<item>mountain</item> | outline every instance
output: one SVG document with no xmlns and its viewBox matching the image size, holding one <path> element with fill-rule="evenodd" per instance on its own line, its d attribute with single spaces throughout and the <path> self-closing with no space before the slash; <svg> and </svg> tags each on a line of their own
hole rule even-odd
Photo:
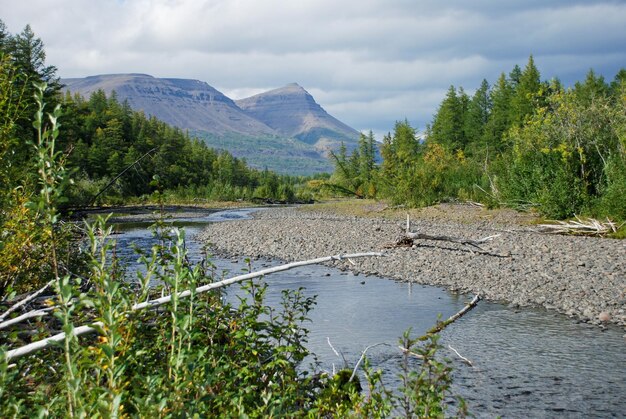
<svg viewBox="0 0 626 419">
<path fill-rule="evenodd" d="M 169 124 L 186 130 L 202 139 L 211 147 L 227 150 L 237 157 L 245 158 L 251 167 L 271 169 L 281 173 L 306 174 L 332 171 L 332 165 L 327 157 L 328 149 L 336 150 L 343 141 L 349 149 L 354 147 L 359 137 L 358 132 L 337 120 L 322 109 L 308 92 L 298 85 L 293 84 L 248 98 L 234 101 L 205 82 L 195 80 L 171 78 L 157 78 L 143 74 L 113 74 L 65 79 L 61 81 L 71 93 L 78 93 L 87 98 L 94 92 L 102 89 L 109 97 L 114 91 L 120 102 L 127 101 L 131 108 L 157 118 Z"/>
<path fill-rule="evenodd" d="M 273 129 L 249 116 L 245 113 L 229 98 L 206 83 L 196 80 L 168 78 L 157 78 L 143 74 L 117 74 L 113 75 L 100 75 L 83 78 L 62 79 L 62 83 L 73 93 L 78 93 L 87 98 L 94 92 L 101 89 L 109 96 L 114 90 L 119 101 L 127 100 L 133 110 L 141 110 L 147 115 L 153 116 L 171 125 L 185 129 L 209 132 L 213 134 L 237 133 L 255 135 L 274 134 Z"/>
<path fill-rule="evenodd" d="M 284 136 L 293 137 L 313 146 L 320 152 L 326 152 L 328 148 L 337 149 L 342 142 L 350 144 L 358 141 L 360 133 L 330 115 L 321 107 L 307 91 L 296 83 L 292 83 L 283 87 L 259 94 L 248 98 L 234 101 L 235 103 L 249 115 L 269 126 Z"/>
</svg>

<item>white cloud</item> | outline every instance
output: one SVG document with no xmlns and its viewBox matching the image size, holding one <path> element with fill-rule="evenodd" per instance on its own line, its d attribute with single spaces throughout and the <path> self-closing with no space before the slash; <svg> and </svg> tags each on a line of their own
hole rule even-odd
<svg viewBox="0 0 626 419">
<path fill-rule="evenodd" d="M 451 0 L 444 2 L 432 0 L 301 0 L 290 2 L 278 0 L 75 0 L 0 0 L 1 17 L 12 33 L 19 32 L 28 22 L 45 44 L 49 63 L 57 66 L 61 77 L 77 77 L 106 73 L 139 72 L 161 77 L 195 78 L 205 81 L 234 98 L 240 98 L 296 81 L 311 92 L 321 105 L 333 115 L 360 130 L 389 131 L 396 120 L 407 118 L 420 130 L 430 120 L 449 85 L 463 86 L 472 92 L 484 77 L 492 84 L 501 72 L 509 72 L 515 63 L 524 66 L 529 54 L 533 54 L 544 79 L 559 76 L 566 84 L 581 79 L 590 67 L 610 80 L 626 60 L 626 4 L 617 1 L 513 0 L 507 2 Z"/>
</svg>

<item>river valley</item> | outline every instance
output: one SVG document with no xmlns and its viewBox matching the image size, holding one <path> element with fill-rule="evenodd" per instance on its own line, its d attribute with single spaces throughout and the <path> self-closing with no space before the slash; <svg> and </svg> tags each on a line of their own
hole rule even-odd
<svg viewBox="0 0 626 419">
<path fill-rule="evenodd" d="M 521 307 L 482 300 L 476 308 L 441 332 L 442 356 L 451 360 L 454 370 L 454 393 L 465 398 L 471 413 L 478 417 L 621 417 L 626 410 L 626 344 L 621 327 L 611 325 L 601 328 L 543 308 Z M 394 386 L 402 355 L 398 349 L 398 339 L 406 329 L 411 328 L 414 336 L 422 334 L 436 322 L 439 315 L 444 319 L 463 307 L 472 295 L 451 292 L 439 287 L 396 281 L 372 275 L 316 265 L 269 276 L 265 279 L 269 286 L 267 301 L 270 305 L 278 303 L 281 289 L 305 287 L 307 295 L 317 295 L 317 304 L 310 314 L 311 323 L 306 325 L 310 331 L 308 348 L 318 357 L 319 368 L 329 371 L 347 365 L 354 366 L 367 346 L 381 343 L 367 352 L 374 368 L 383 369 L 388 384 Z M 253 209 L 219 211 L 193 210 L 175 214 L 170 221 L 185 228 L 190 259 L 197 262 L 202 256 L 205 236 L 200 240 L 201 233 L 209 223 L 234 221 L 249 218 Z M 146 248 L 150 246 L 153 239 L 146 222 L 127 222 L 133 218 L 113 219 L 117 226 L 118 254 L 132 264 L 136 260 L 130 243 Z M 228 276 L 239 274 L 245 266 L 243 255 L 236 256 L 217 251 L 213 261 Z M 280 260 L 259 258 L 254 254 L 252 264 L 253 270 L 280 264 Z M 472 362 L 472 367 L 461 360 L 451 348 Z M 233 287 L 228 296 L 234 302 L 238 287 Z M 337 356 L 329 345 L 329 341 L 342 356 Z"/>
</svg>

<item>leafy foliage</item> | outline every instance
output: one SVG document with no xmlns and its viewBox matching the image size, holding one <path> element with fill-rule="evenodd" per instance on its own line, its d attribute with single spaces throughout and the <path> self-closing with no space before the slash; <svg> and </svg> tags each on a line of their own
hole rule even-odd
<svg viewBox="0 0 626 419">
<path fill-rule="evenodd" d="M 376 164 L 377 150 L 373 133 L 371 130 L 368 135 L 361 134 L 357 148 L 348 157 L 346 148 L 343 142 L 338 153 L 331 153 L 335 166 L 335 171 L 332 177 L 326 184 L 327 187 L 342 194 L 355 196 L 359 198 L 370 198 L 376 196 Z"/>
<path fill-rule="evenodd" d="M 20 417 L 42 416 L 65 417 L 119 417 L 242 416 L 261 417 L 386 415 L 404 399 L 403 407 L 427 418 L 431 412 L 444 413 L 448 394 L 449 370 L 432 357 L 437 346 L 427 346 L 420 374 L 405 371 L 410 388 L 404 388 L 402 397 L 386 391 L 382 385 L 380 372 L 365 368 L 369 394 L 360 393 L 360 383 L 345 373 L 332 377 L 317 373 L 302 365 L 307 355 L 307 314 L 316 301 L 304 295 L 301 289 L 283 291 L 281 307 L 264 306 L 266 287 L 262 282 L 248 282 L 243 288 L 247 295 L 240 297 L 236 306 L 224 303 L 220 291 L 198 294 L 196 287 L 215 281 L 214 268 L 207 259 L 194 266 L 187 258 L 184 231 L 167 227 L 161 220 L 155 224 L 154 231 L 159 241 L 149 252 L 139 254 L 145 267 L 130 281 L 115 256 L 115 242 L 110 239 L 111 229 L 103 218 L 84 226 L 86 240 L 81 250 L 86 260 L 80 275 L 70 270 L 62 270 L 63 229 L 57 206 L 61 203 L 69 177 L 63 154 L 54 150 L 59 136 L 58 107 L 48 117 L 49 127 L 45 124 L 43 94 L 45 86 L 39 85 L 36 100 L 39 105 L 34 124 L 38 140 L 34 145 L 39 186 L 29 205 L 20 206 L 34 221 L 32 243 L 47 249 L 55 295 L 47 301 L 53 316 L 38 322 L 35 336 L 19 333 L 19 329 L 0 336 L 3 344 L 21 345 L 54 329 L 64 331 L 56 346 L 18 359 L 8 366 L 5 347 L 0 347 L 0 411 L 3 416 Z M 173 296 L 163 309 L 134 310 L 134 305 L 164 292 Z M 83 323 L 94 324 L 98 335 L 81 342 L 73 331 Z M 183 289 L 191 293 L 186 299 L 178 295 Z"/>
<path fill-rule="evenodd" d="M 389 199 L 396 204 L 422 206 L 456 199 L 482 201 L 490 206 L 505 205 L 523 209 L 535 208 L 549 218 L 566 218 L 578 214 L 613 217 L 625 221 L 624 172 L 626 165 L 626 70 L 621 70 L 610 85 L 590 70 L 585 80 L 566 90 L 557 79 L 543 83 L 532 56 L 523 70 L 517 65 L 507 76 L 503 73 L 492 87 L 484 80 L 471 98 L 460 88 L 451 86 L 422 138 L 418 138 L 415 129 L 406 121 L 396 123 L 393 134 L 385 135 L 381 146 L 382 164 L 369 172 L 374 182 L 372 197 Z M 359 157 L 358 153 L 348 156 L 340 153 L 334 176 L 346 190 L 356 191 L 360 180 L 359 172 L 355 168 Z"/>
</svg>

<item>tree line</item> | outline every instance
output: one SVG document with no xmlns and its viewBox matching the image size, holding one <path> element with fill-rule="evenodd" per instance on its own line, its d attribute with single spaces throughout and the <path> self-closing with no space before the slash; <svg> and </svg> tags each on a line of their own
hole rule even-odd
<svg viewBox="0 0 626 419">
<path fill-rule="evenodd" d="M 145 200 L 157 190 L 173 198 L 188 200 L 200 197 L 207 200 L 259 199 L 291 202 L 310 199 L 310 195 L 300 191 L 298 186 L 308 179 L 250 168 L 244 159 L 236 158 L 227 151 L 210 149 L 202 141 L 141 112 L 133 111 L 126 102 L 120 102 L 114 91 L 109 97 L 102 91 L 97 91 L 87 98 L 65 92 L 54 67 L 45 64 L 45 52 L 43 43 L 27 25 L 21 33 L 12 36 L 0 20 L 0 68 L 2 88 L 0 107 L 2 118 L 2 138 L 0 180 L 4 196 L 1 201 L 8 204 L 6 193 L 18 186 L 27 186 L 32 178 L 32 171 L 34 132 L 31 121 L 36 110 L 34 83 L 45 82 L 47 86 L 43 96 L 49 111 L 61 104 L 62 112 L 59 119 L 60 133 L 57 148 L 66 155 L 66 165 L 73 173 L 73 183 L 68 190 L 68 202 L 74 206 L 102 203 L 117 204 L 138 198 Z M 116 177 L 125 170 L 124 176 Z"/>
<path fill-rule="evenodd" d="M 89 204 L 95 195 L 125 170 L 133 167 L 117 179 L 104 197 L 107 202 L 126 202 L 129 198 L 147 196 L 158 191 L 185 199 L 201 198 L 207 200 L 264 199 L 291 202 L 304 197 L 296 195 L 297 186 L 304 181 L 303 177 L 280 175 L 270 171 L 250 168 L 244 159 L 237 158 L 226 151 L 209 148 L 202 140 L 190 136 L 182 130 L 168 125 L 153 117 L 147 117 L 141 112 L 133 111 L 126 102 L 120 103 L 114 91 L 108 98 L 102 90 L 97 91 L 87 100 L 77 95 L 66 94 L 63 101 L 64 116 L 62 123 L 64 149 L 68 151 L 68 165 L 76 170 L 76 186 L 70 190 L 72 203 Z"/>
<path fill-rule="evenodd" d="M 358 196 L 390 199 L 393 203 L 421 206 L 452 200 L 474 200 L 493 206 L 508 206 L 520 209 L 534 208 L 547 217 L 566 218 L 578 214 L 607 216 L 626 221 L 626 94 L 626 69 L 621 69 L 610 83 L 590 69 L 585 79 L 566 89 L 558 79 L 544 81 L 531 55 L 524 69 L 516 65 L 508 75 L 503 73 L 492 86 L 485 79 L 472 96 L 461 87 L 450 87 L 422 136 L 406 121 L 397 122 L 393 132 L 384 136 L 381 147 L 382 163 L 376 166 L 371 156 L 359 149 L 350 156 L 339 155 L 331 182 Z M 369 156 L 367 164 L 362 162 L 364 154 Z M 363 135 L 362 142 L 372 141 Z"/>
<path fill-rule="evenodd" d="M 98 197 L 89 193 L 100 183 L 115 185 L 104 199 L 109 201 L 143 194 L 228 186 L 263 194 L 278 193 L 292 178 L 251 169 L 230 154 L 211 150 L 179 130 L 130 110 L 127 105 L 99 91 L 89 99 L 61 94 L 54 67 L 44 67 L 43 46 L 28 27 L 19 35 L 9 37 L 1 24 L 2 42 L 0 52 L 0 194 L 0 417 L 170 417 L 191 416 L 301 417 L 388 416 L 399 412 L 408 417 L 444 416 L 451 411 L 451 370 L 449 364 L 438 360 L 436 335 L 412 338 L 407 330 L 400 341 L 403 351 L 398 391 L 388 391 L 383 384 L 381 371 L 374 371 L 364 359 L 359 377 L 350 367 L 333 374 L 322 372 L 315 362 L 307 366 L 308 313 L 316 301 L 299 290 L 283 290 L 281 302 L 269 307 L 264 300 L 267 285 L 256 280 L 244 283 L 238 305 L 227 304 L 219 289 L 200 294 L 200 285 L 216 284 L 221 278 L 210 260 L 189 261 L 183 232 L 160 220 L 152 226 L 158 242 L 149 250 L 136 254 L 144 268 L 129 276 L 120 262 L 106 217 L 82 224 L 65 222 L 59 210 L 64 201 Z M 148 301 L 168 293 L 170 300 L 159 309 Z M 461 399 L 456 406 L 460 417 L 467 413 Z M 93 334 L 77 337 L 87 327 Z M 17 52 L 29 50 L 21 59 Z M 368 391 L 362 393 L 361 378 Z"/>
</svg>

